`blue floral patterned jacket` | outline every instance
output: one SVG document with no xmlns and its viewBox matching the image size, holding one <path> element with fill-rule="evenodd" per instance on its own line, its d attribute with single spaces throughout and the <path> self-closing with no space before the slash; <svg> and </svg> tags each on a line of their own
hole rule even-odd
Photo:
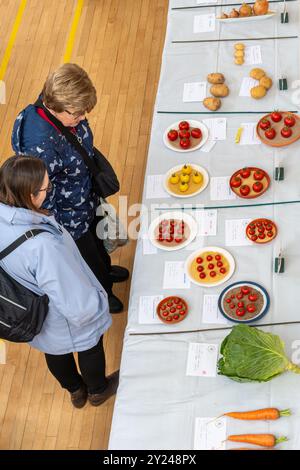
<svg viewBox="0 0 300 470">
<path fill-rule="evenodd" d="M 36 156 L 45 162 L 54 190 L 48 195 L 43 207 L 51 211 L 59 224 L 63 225 L 77 241 L 88 229 L 94 218 L 99 199 L 92 190 L 91 178 L 88 170 L 80 155 L 60 132 L 38 114 L 35 105 L 29 105 L 17 116 L 12 133 L 12 147 L 16 154 Z M 76 128 L 76 133 L 91 157 L 93 154 L 93 136 L 87 120 L 83 120 Z"/>
</svg>

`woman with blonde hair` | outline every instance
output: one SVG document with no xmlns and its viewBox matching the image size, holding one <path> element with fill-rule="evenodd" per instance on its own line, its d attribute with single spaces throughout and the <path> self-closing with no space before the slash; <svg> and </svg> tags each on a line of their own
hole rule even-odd
<svg viewBox="0 0 300 470">
<path fill-rule="evenodd" d="M 81 256 L 74 241 L 70 235 L 42 206 L 46 196 L 52 189 L 44 162 L 34 157 L 25 157 L 15 156 L 8 159 L 0 169 L 0 253 L 22 235 L 33 229 L 42 229 L 43 232 L 29 239 L 0 261 L 0 266 L 5 272 L 22 285 L 38 295 L 47 295 L 49 299 L 49 309 L 41 330 L 29 344 L 33 347 L 45 353 L 46 360 L 49 370 L 62 386 L 70 392 L 72 404 L 78 408 L 82 408 L 88 399 L 93 406 L 98 406 L 115 393 L 118 385 L 118 371 L 106 378 L 105 373 L 105 357 L 102 339 L 104 334 L 111 325 L 107 296 L 105 291 Z M 78 352 L 79 373 L 73 356 L 73 352 Z"/>
<path fill-rule="evenodd" d="M 119 266 L 112 266 L 110 257 L 105 248 L 102 240 L 98 238 L 96 231 L 98 220 L 96 216 L 96 211 L 100 199 L 94 191 L 92 183 L 92 175 L 78 150 L 67 139 L 51 118 L 56 119 L 69 132 L 74 134 L 90 159 L 94 158 L 93 136 L 85 115 L 95 107 L 97 101 L 96 90 L 86 72 L 76 64 L 67 63 L 60 67 L 47 78 L 38 102 L 25 108 L 17 117 L 12 134 L 12 146 L 17 155 L 29 155 L 37 157 L 44 161 L 53 187 L 43 206 L 53 213 L 58 223 L 64 226 L 73 237 L 83 257 L 107 292 L 109 301 L 110 313 L 120 313 L 123 309 L 123 304 L 112 292 L 113 282 L 122 282 L 128 279 L 129 274 L 127 269 Z"/>
</svg>

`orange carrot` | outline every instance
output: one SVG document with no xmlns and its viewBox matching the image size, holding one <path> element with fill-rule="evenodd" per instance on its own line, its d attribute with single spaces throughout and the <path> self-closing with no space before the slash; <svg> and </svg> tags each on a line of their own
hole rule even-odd
<svg viewBox="0 0 300 470">
<path fill-rule="evenodd" d="M 271 448 L 252 448 L 244 447 L 246 448 L 241 447 L 243 448 L 231 448 L 226 450 L 241 451 L 254 451 L 252 450 L 257 451 L 266 450 L 271 451 L 275 449 Z"/>
<path fill-rule="evenodd" d="M 273 447 L 279 443 L 282 442 L 287 441 L 287 438 L 285 437 L 276 438 L 274 435 L 270 434 L 244 434 L 242 435 L 232 435 L 228 436 L 227 440 L 235 442 L 242 442 L 257 445 L 264 447 Z"/>
<path fill-rule="evenodd" d="M 227 416 L 233 418 L 243 420 L 275 420 L 283 416 L 290 416 L 292 412 L 288 409 L 282 410 L 281 411 L 276 408 L 263 408 L 265 409 L 253 410 L 255 411 L 239 412 L 232 412 L 226 413 L 222 416 Z"/>
</svg>

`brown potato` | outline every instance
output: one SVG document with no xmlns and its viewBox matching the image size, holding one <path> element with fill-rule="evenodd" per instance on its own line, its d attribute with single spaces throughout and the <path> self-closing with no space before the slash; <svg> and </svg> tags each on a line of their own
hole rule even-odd
<svg viewBox="0 0 300 470">
<path fill-rule="evenodd" d="M 259 86 L 253 87 L 250 91 L 252 98 L 256 99 L 260 99 L 264 97 L 265 96 L 267 92 L 266 88 L 260 85 Z"/>
<path fill-rule="evenodd" d="M 263 69 L 257 68 L 255 68 L 250 71 L 250 77 L 254 79 L 259 80 L 264 76 L 266 75 L 265 71 Z"/>
<path fill-rule="evenodd" d="M 212 84 L 223 84 L 225 82 L 225 78 L 223 74 L 219 73 L 212 73 L 207 76 L 207 81 Z"/>
<path fill-rule="evenodd" d="M 210 92 L 213 96 L 218 97 L 224 97 L 228 96 L 229 92 L 229 89 L 227 85 L 223 84 L 218 84 L 216 85 L 212 85 L 210 88 Z"/>
<path fill-rule="evenodd" d="M 206 108 L 212 111 L 217 111 L 221 106 L 221 100 L 218 98 L 212 97 L 208 97 L 204 99 L 203 104 Z"/>
<path fill-rule="evenodd" d="M 268 90 L 271 88 L 273 83 L 271 78 L 266 76 L 263 76 L 260 80 L 259 84 L 264 87 Z"/>
</svg>

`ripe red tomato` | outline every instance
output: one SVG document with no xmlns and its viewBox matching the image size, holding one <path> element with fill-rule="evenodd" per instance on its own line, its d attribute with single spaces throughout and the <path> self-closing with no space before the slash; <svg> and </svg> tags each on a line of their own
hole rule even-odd
<svg viewBox="0 0 300 470">
<path fill-rule="evenodd" d="M 173 306 L 173 302 L 171 301 L 170 300 L 167 304 L 168 307 L 172 307 Z"/>
<path fill-rule="evenodd" d="M 262 170 L 257 170 L 255 171 L 253 176 L 255 180 L 260 181 L 264 178 L 265 174 Z"/>
<path fill-rule="evenodd" d="M 251 173 L 251 170 L 248 168 L 244 168 L 240 171 L 240 175 L 243 176 L 241 177 L 245 179 L 249 177 Z"/>
<path fill-rule="evenodd" d="M 238 295 L 237 293 L 237 299 L 241 300 L 244 296 L 243 297 L 243 293 L 239 293 Z"/>
<path fill-rule="evenodd" d="M 175 241 L 175 242 L 179 244 L 180 243 L 181 243 L 183 239 L 181 238 L 177 238 L 176 236 Z"/>
<path fill-rule="evenodd" d="M 197 271 L 199 272 L 203 272 L 204 271 L 204 267 L 200 265 L 198 266 L 197 267 Z"/>
<path fill-rule="evenodd" d="M 250 303 L 247 307 L 248 312 L 250 313 L 254 313 L 256 310 L 256 309 L 255 305 L 251 304 Z"/>
<path fill-rule="evenodd" d="M 191 134 L 190 133 L 188 130 L 184 129 L 182 130 L 179 131 L 179 136 L 182 140 L 184 138 L 189 139 Z"/>
<path fill-rule="evenodd" d="M 217 263 L 217 267 L 222 267 L 223 266 L 223 262 L 222 261 L 218 261 Z"/>
<path fill-rule="evenodd" d="M 292 129 L 289 127 L 284 127 L 281 131 L 281 133 L 282 137 L 287 138 L 291 137 L 292 133 Z"/>
<path fill-rule="evenodd" d="M 186 121 L 181 121 L 179 124 L 179 129 L 182 130 L 189 130 L 190 127 L 188 122 Z"/>
<path fill-rule="evenodd" d="M 204 272 L 201 272 L 199 275 L 200 278 L 203 279 L 207 276 L 206 275 Z"/>
<path fill-rule="evenodd" d="M 173 306 L 170 310 L 170 313 L 175 313 L 176 311 L 176 310 Z"/>
<path fill-rule="evenodd" d="M 245 286 L 244 285 L 241 289 L 241 292 L 245 295 L 249 294 L 250 290 L 249 287 Z"/>
<path fill-rule="evenodd" d="M 202 137 L 202 133 L 200 129 L 199 128 L 195 128 L 191 130 L 191 134 L 193 138 L 197 138 L 198 139 Z"/>
<path fill-rule="evenodd" d="M 210 274 L 211 277 L 215 277 L 216 276 L 216 272 L 215 271 L 211 271 Z"/>
<path fill-rule="evenodd" d="M 185 313 L 185 310 L 182 310 L 178 313 L 181 315 L 185 315 L 186 311 Z"/>
<path fill-rule="evenodd" d="M 184 149 L 188 149 L 190 147 L 191 143 L 189 139 L 185 138 L 184 138 L 180 140 L 180 146 Z"/>
<path fill-rule="evenodd" d="M 213 263 L 209 263 L 208 265 L 208 269 L 212 270 L 213 268 L 214 270 L 214 264 Z"/>
<path fill-rule="evenodd" d="M 212 261 L 213 257 L 210 255 L 207 256 L 207 261 Z"/>
<path fill-rule="evenodd" d="M 171 129 L 168 133 L 167 135 L 169 140 L 172 141 L 176 141 L 178 137 L 178 133 L 177 130 Z"/>
<path fill-rule="evenodd" d="M 293 127 L 295 125 L 296 121 L 295 117 L 292 115 L 290 114 L 284 118 L 284 122 L 285 126 L 289 127 Z"/>
<path fill-rule="evenodd" d="M 271 125 L 270 121 L 267 119 L 265 118 L 260 121 L 259 126 L 262 130 L 267 130 Z"/>
<path fill-rule="evenodd" d="M 174 320 L 178 320 L 179 318 L 179 314 L 178 316 L 177 314 L 173 316 Z"/>
<path fill-rule="evenodd" d="M 237 187 L 241 186 L 241 184 L 242 182 L 240 177 L 237 176 L 235 177 L 231 180 L 231 186 L 235 188 L 239 188 Z"/>
<path fill-rule="evenodd" d="M 179 298 L 175 298 L 173 302 L 176 304 L 177 304 L 181 301 L 180 300 Z"/>
<path fill-rule="evenodd" d="M 231 309 L 234 309 L 235 308 L 235 304 L 233 303 L 231 303 L 230 306 Z"/>
<path fill-rule="evenodd" d="M 259 181 L 256 181 L 253 185 L 252 187 L 253 191 L 257 193 L 261 192 L 263 188 L 263 184 Z"/>
<path fill-rule="evenodd" d="M 221 274 L 225 274 L 226 272 L 226 268 L 222 267 L 221 269 L 220 267 L 220 272 Z"/>
<path fill-rule="evenodd" d="M 258 238 L 263 239 L 267 238 L 266 237 L 265 233 L 260 233 L 258 236 Z"/>
<path fill-rule="evenodd" d="M 273 232 L 271 231 L 269 232 L 267 232 L 267 235 L 270 239 L 273 235 Z"/>
<path fill-rule="evenodd" d="M 282 114 L 278 111 L 275 111 L 271 113 L 271 118 L 273 122 L 280 122 L 282 118 Z"/>
<path fill-rule="evenodd" d="M 231 303 L 231 299 L 230 298 L 226 298 L 225 300 L 227 303 Z"/>
<path fill-rule="evenodd" d="M 276 134 L 276 132 L 274 128 L 269 128 L 269 129 L 265 131 L 265 137 L 270 140 L 273 140 L 275 138 Z"/>
<path fill-rule="evenodd" d="M 258 298 L 256 294 L 254 293 L 251 294 L 250 293 L 248 297 L 249 301 L 253 302 L 257 301 L 257 297 Z"/>
<path fill-rule="evenodd" d="M 241 308 L 238 308 L 236 311 L 236 315 L 240 317 L 244 316 L 246 312 L 245 309 Z"/>
<path fill-rule="evenodd" d="M 243 308 L 244 306 L 244 302 L 238 302 L 238 306 L 239 308 Z"/>
<path fill-rule="evenodd" d="M 219 261 L 221 260 L 221 255 L 216 255 L 215 258 L 218 262 Z"/>
<path fill-rule="evenodd" d="M 240 191 L 241 195 L 246 196 L 250 193 L 250 187 L 247 185 L 243 185 L 242 187 L 241 185 Z"/>
<path fill-rule="evenodd" d="M 253 235 L 252 237 L 251 235 L 251 240 L 254 241 L 256 241 L 258 237 L 256 236 L 258 235 Z"/>
<path fill-rule="evenodd" d="M 199 264 L 203 263 L 203 259 L 201 257 L 197 257 L 196 261 L 198 265 Z"/>
</svg>

